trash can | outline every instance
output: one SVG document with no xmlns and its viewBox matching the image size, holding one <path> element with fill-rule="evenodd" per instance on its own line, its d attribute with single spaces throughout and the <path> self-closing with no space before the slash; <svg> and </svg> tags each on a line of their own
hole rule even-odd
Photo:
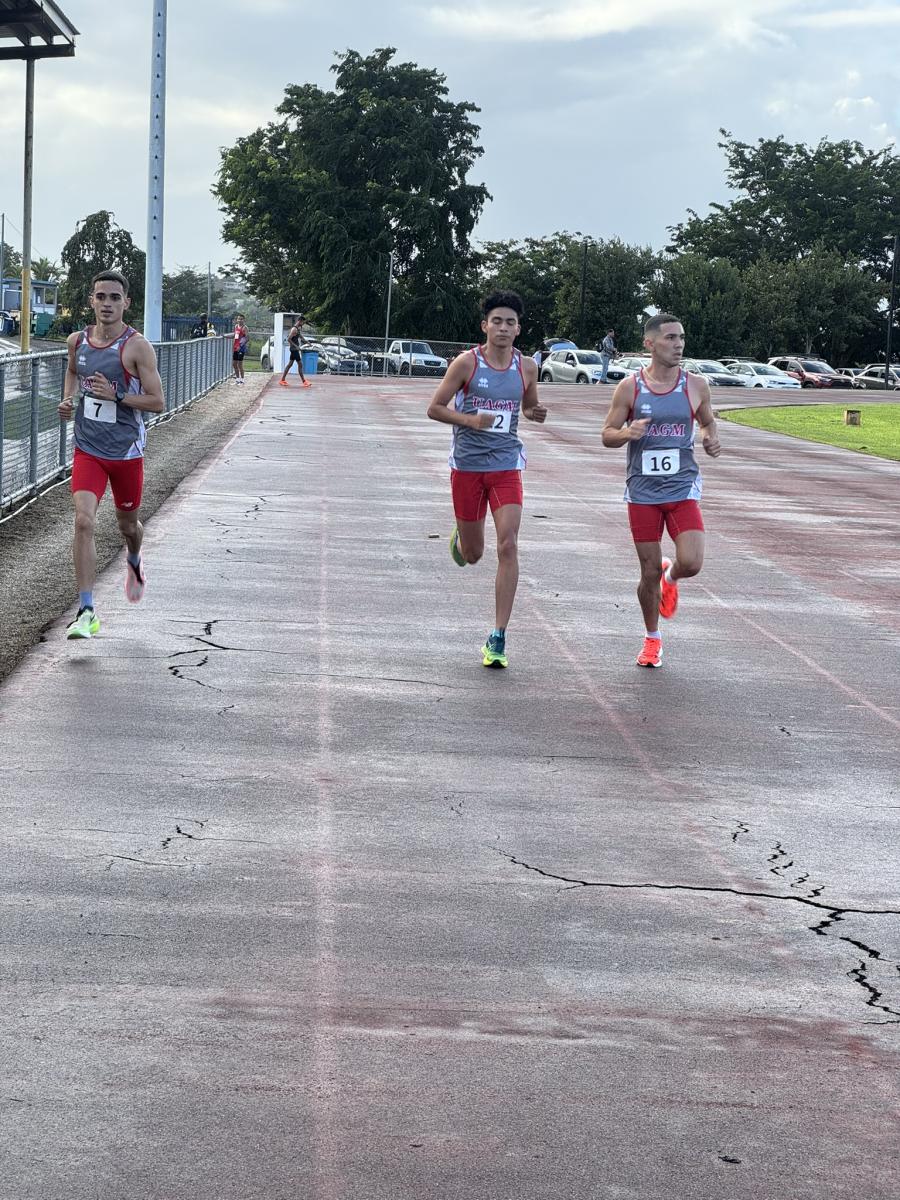
<svg viewBox="0 0 900 1200">
<path fill-rule="evenodd" d="M 317 351 L 311 350 L 301 350 L 301 356 L 302 368 L 305 376 L 313 375 L 317 374 L 318 362 L 319 355 Z"/>
</svg>

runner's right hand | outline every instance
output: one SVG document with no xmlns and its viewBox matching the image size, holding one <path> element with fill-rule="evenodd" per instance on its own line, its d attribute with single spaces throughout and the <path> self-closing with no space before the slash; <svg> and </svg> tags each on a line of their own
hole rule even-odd
<svg viewBox="0 0 900 1200">
<path fill-rule="evenodd" d="M 492 412 L 478 412 L 474 414 L 476 418 L 476 422 L 473 428 L 480 430 L 486 430 L 491 429 L 494 425 L 496 414 Z"/>
<path fill-rule="evenodd" d="M 632 421 L 629 426 L 629 432 L 631 440 L 638 440 L 645 436 L 648 427 L 650 423 L 650 418 L 645 418 Z"/>
</svg>

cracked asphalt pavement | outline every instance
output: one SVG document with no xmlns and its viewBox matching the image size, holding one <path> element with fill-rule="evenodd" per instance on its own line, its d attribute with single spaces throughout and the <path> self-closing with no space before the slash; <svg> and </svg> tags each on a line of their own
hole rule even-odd
<svg viewBox="0 0 900 1200">
<path fill-rule="evenodd" d="M 0 1026 L 2 1199 L 389 1200 L 895 1200 L 900 1193 L 900 902 L 898 898 L 900 575 L 900 465 L 726 425 L 721 459 L 705 463 L 708 560 L 667 627 L 664 670 L 640 671 L 635 559 L 621 497 L 623 457 L 599 445 L 605 397 L 598 389 L 546 388 L 547 425 L 529 429 L 521 584 L 509 636 L 510 670 L 484 671 L 478 651 L 492 620 L 492 534 L 483 563 L 460 570 L 450 560 L 446 430 L 424 419 L 430 384 L 320 379 L 310 392 L 270 388 L 234 438 L 178 486 L 147 526 L 145 603 L 129 607 L 121 594 L 122 555 L 115 556 L 97 586 L 101 636 L 69 645 L 60 615 L 0 688 L 4 1014 Z"/>
</svg>

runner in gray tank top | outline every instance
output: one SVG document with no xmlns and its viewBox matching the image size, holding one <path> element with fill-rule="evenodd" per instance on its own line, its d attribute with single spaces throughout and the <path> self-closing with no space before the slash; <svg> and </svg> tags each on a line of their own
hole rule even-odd
<svg viewBox="0 0 900 1200">
<path fill-rule="evenodd" d="M 515 292 L 495 292 L 482 305 L 485 344 L 456 357 L 432 397 L 427 416 L 453 427 L 450 459 L 452 496 L 457 523 L 451 536 L 451 556 L 459 566 L 477 562 L 483 556 L 485 512 L 490 505 L 497 536 L 498 567 L 495 585 L 495 626 L 482 648 L 483 666 L 507 668 L 506 633 L 518 582 L 517 538 L 522 514 L 523 495 L 521 474 L 527 459 L 518 432 L 519 414 L 541 424 L 548 413 L 538 402 L 536 364 L 513 347 L 523 312 L 522 300 Z"/>
<path fill-rule="evenodd" d="M 694 454 L 694 424 L 699 423 L 704 451 L 713 458 L 721 453 L 706 379 L 688 374 L 680 367 L 686 339 L 679 319 L 663 313 L 646 322 L 644 344 L 651 352 L 651 366 L 621 381 L 616 387 L 602 435 L 605 447 L 627 446 L 626 491 L 630 525 L 641 570 L 638 594 L 646 629 L 643 647 L 637 658 L 638 665 L 652 668 L 662 666 L 662 647 L 658 617 L 672 618 L 678 603 L 678 580 L 699 574 L 704 555 L 704 524 L 698 503 L 703 486 Z M 661 556 L 661 540 L 664 526 L 675 543 L 675 562 Z"/>
<path fill-rule="evenodd" d="M 75 450 L 71 484 L 75 513 L 74 558 L 79 597 L 78 613 L 67 629 L 68 639 L 90 638 L 101 628 L 94 606 L 93 590 L 96 574 L 95 522 L 99 504 L 109 483 L 112 489 L 118 524 L 127 548 L 125 590 L 128 601 L 137 602 L 143 597 L 146 583 L 141 553 L 143 529 L 139 516 L 142 495 L 145 430 L 142 413 L 163 411 L 162 387 L 153 346 L 122 319 L 130 303 L 127 279 L 117 271 L 106 271 L 94 276 L 89 301 L 97 323 L 68 337 L 68 362 L 59 414 L 64 420 L 75 419 Z"/>
</svg>

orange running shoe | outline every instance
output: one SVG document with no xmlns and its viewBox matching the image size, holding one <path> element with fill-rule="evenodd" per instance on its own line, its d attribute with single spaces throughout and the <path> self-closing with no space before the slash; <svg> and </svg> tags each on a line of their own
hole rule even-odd
<svg viewBox="0 0 900 1200">
<path fill-rule="evenodd" d="M 289 386 L 287 382 L 286 381 L 282 379 L 283 380 L 279 380 L 279 386 L 285 387 Z"/>
<path fill-rule="evenodd" d="M 305 388 L 311 388 L 312 384 L 308 381 L 305 380 L 302 385 Z"/>
<path fill-rule="evenodd" d="M 643 667 L 654 668 L 658 668 L 662 666 L 662 643 L 660 638 L 654 638 L 646 637 L 644 641 L 642 649 L 636 660 L 637 664 Z"/>
<path fill-rule="evenodd" d="M 674 616 L 678 603 L 678 586 L 676 582 L 666 582 L 665 572 L 671 565 L 671 560 L 663 557 L 662 562 L 661 585 L 661 595 L 658 613 L 667 620 Z"/>
</svg>

